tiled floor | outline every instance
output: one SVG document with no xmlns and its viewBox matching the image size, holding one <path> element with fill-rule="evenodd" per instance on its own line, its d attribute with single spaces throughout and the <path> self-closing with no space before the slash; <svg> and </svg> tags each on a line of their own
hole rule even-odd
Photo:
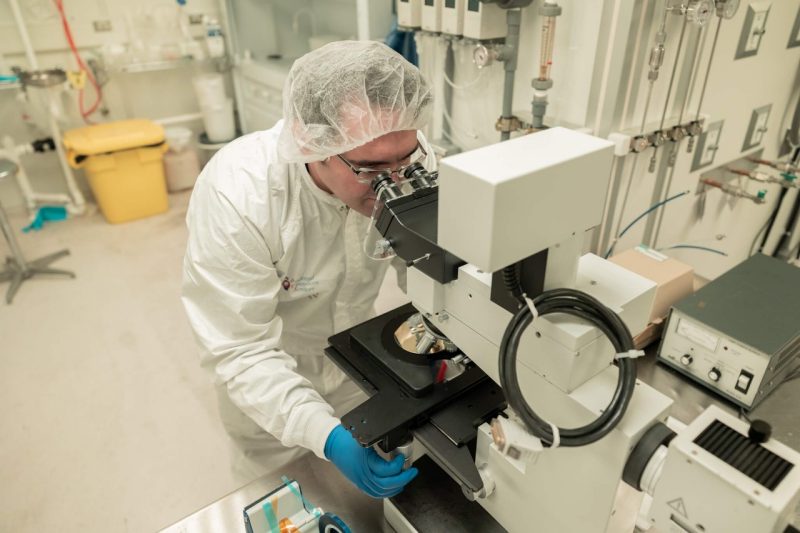
<svg viewBox="0 0 800 533">
<path fill-rule="evenodd" d="M 171 196 L 172 209 L 167 214 L 123 225 L 108 225 L 98 213 L 50 225 L 40 232 L 18 237 L 28 259 L 68 247 L 73 254 L 52 266 L 76 271 L 77 279 L 36 279 L 23 285 L 12 306 L 0 305 L 0 531 L 121 532 L 151 531 L 170 524 L 244 484 L 230 473 L 227 437 L 219 424 L 210 377 L 199 366 L 194 343 L 179 300 L 180 267 L 186 236 L 184 219 L 189 193 Z M 401 302 L 403 295 L 387 284 L 378 307 L 387 309 Z M 23 216 L 11 217 L 15 228 L 24 225 Z M 5 243 L 0 240 L 0 255 L 6 255 Z"/>
</svg>

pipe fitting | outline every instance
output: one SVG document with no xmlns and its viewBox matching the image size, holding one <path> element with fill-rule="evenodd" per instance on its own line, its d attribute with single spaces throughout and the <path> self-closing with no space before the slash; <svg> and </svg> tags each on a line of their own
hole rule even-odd
<svg viewBox="0 0 800 533">
<path fill-rule="evenodd" d="M 558 4 L 545 2 L 539 7 L 538 12 L 539 16 L 552 17 L 556 17 L 562 15 L 562 8 Z"/>
</svg>

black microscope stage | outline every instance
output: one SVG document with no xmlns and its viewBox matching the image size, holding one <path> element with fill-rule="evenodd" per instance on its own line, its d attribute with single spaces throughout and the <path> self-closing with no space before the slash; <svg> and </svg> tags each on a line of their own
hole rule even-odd
<svg viewBox="0 0 800 533">
<path fill-rule="evenodd" d="M 468 447 L 475 440 L 477 427 L 505 409 L 506 403 L 500 387 L 471 362 L 463 373 L 446 382 L 436 383 L 435 369 L 438 363 L 404 351 L 394 339 L 394 331 L 417 310 L 408 304 L 331 337 L 325 353 L 371 397 L 342 417 L 342 421 L 363 447 L 378 444 L 386 452 L 405 444 L 414 436 L 422 443 L 435 461 L 461 484 L 477 491 L 483 486 Z"/>
</svg>

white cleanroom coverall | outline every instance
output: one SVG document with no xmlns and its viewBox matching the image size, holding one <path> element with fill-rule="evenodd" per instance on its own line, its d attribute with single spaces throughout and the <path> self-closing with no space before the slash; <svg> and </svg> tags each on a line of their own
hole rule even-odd
<svg viewBox="0 0 800 533">
<path fill-rule="evenodd" d="M 324 459 L 325 440 L 339 421 L 330 402 L 341 408 L 340 416 L 365 398 L 323 352 L 329 336 L 368 319 L 389 263 L 367 259 L 361 246 L 370 220 L 346 207 L 344 203 L 316 186 L 303 163 L 286 163 L 277 154 L 277 138 L 283 126 L 283 120 L 270 130 L 249 134 L 225 146 L 206 166 L 196 183 L 187 217 L 190 234 L 184 264 L 183 303 L 201 349 L 203 366 L 213 371 L 218 388 L 221 414 L 226 428 L 246 454 L 238 472 L 251 471 L 254 476 L 277 467 L 304 450 L 284 448 L 302 446 Z M 430 171 L 436 166 L 431 148 L 418 133 L 429 155 L 425 165 Z"/>
</svg>

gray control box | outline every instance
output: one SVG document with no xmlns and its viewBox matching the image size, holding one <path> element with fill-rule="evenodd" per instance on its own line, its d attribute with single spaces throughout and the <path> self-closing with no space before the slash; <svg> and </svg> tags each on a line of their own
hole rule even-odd
<svg viewBox="0 0 800 533">
<path fill-rule="evenodd" d="M 800 359 L 800 269 L 768 256 L 756 254 L 672 307 L 658 355 L 661 361 L 747 409 L 752 409 L 782 382 L 783 378 L 797 366 Z"/>
</svg>

